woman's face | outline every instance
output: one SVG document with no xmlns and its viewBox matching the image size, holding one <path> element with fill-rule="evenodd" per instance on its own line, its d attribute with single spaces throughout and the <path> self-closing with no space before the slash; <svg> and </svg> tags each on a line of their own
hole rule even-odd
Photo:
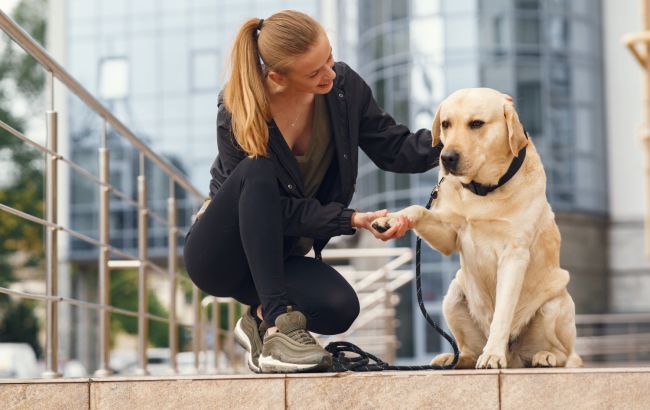
<svg viewBox="0 0 650 410">
<path fill-rule="evenodd" d="M 305 53 L 296 57 L 291 65 L 290 70 L 287 74 L 281 75 L 273 72 L 272 79 L 289 89 L 296 92 L 312 93 L 317 94 L 326 94 L 333 88 L 333 81 L 336 76 L 335 72 L 333 71 L 334 61 L 332 54 L 332 49 L 327 36 L 323 34 L 312 48 Z"/>
</svg>

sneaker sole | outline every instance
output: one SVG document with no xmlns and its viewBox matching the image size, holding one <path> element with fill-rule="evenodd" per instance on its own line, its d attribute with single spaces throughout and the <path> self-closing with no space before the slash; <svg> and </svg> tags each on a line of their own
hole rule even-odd
<svg viewBox="0 0 650 410">
<path fill-rule="evenodd" d="M 241 328 L 241 317 L 237 322 L 234 330 L 234 334 L 236 342 L 243 348 L 247 351 L 246 357 L 248 366 L 250 370 L 256 373 L 261 373 L 261 369 L 253 364 L 252 358 L 250 342 L 244 331 Z"/>
<path fill-rule="evenodd" d="M 331 358 L 324 356 L 320 363 L 316 364 L 305 364 L 287 363 L 276 359 L 271 356 L 263 356 L 261 354 L 258 360 L 263 373 L 292 373 L 316 371 L 321 371 L 325 370 L 331 366 Z"/>
</svg>

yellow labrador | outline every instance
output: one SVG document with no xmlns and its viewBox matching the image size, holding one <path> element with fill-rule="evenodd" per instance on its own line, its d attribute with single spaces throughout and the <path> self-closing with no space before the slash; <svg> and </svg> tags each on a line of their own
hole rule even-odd
<svg viewBox="0 0 650 410">
<path fill-rule="evenodd" d="M 540 158 L 532 142 L 527 136 L 512 104 L 504 102 L 504 95 L 496 90 L 478 88 L 457 91 L 442 102 L 435 116 L 432 132 L 434 145 L 443 142 L 438 192 L 430 211 L 421 206 L 413 206 L 374 221 L 375 228 L 385 230 L 395 223 L 397 215 L 404 214 L 411 221 L 416 233 L 432 247 L 447 255 L 455 251 L 460 253 L 460 266 L 443 301 L 443 314 L 461 350 L 458 368 L 498 368 L 531 366 L 552 367 L 578 367 L 583 363 L 573 349 L 576 333 L 574 303 L 566 288 L 570 274 L 559 266 L 560 236 L 551 208 L 546 199 L 546 178 Z M 441 354 L 433 359 L 432 364 L 444 365 L 452 362 L 453 354 Z"/>
</svg>

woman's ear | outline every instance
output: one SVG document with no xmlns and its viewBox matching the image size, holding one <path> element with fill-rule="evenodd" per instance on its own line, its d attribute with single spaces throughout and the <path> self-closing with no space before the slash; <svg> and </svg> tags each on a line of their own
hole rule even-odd
<svg viewBox="0 0 650 410">
<path fill-rule="evenodd" d="M 269 70 L 267 75 L 269 79 L 281 87 L 285 87 L 287 83 L 287 77 L 275 71 L 271 70 Z"/>
<path fill-rule="evenodd" d="M 432 131 L 431 129 L 433 139 L 432 144 L 433 147 L 437 146 L 440 142 L 441 126 L 440 122 L 440 118 L 441 104 L 440 104 L 435 114 L 432 126 Z"/>
</svg>

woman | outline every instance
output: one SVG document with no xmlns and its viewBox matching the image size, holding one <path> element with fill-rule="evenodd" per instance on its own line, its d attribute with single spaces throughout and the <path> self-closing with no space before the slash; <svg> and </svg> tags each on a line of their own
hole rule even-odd
<svg viewBox="0 0 650 410">
<path fill-rule="evenodd" d="M 348 208 L 355 189 L 359 146 L 382 169 L 395 172 L 424 172 L 437 165 L 441 146 L 433 148 L 430 130 L 420 130 L 413 134 L 404 125 L 399 125 L 377 105 L 367 84 L 347 65 L 333 60 L 331 47 L 323 27 L 308 15 L 295 11 L 281 11 L 266 19 L 250 19 L 242 25 L 236 37 L 231 56 L 231 76 L 218 103 L 217 138 L 219 153 L 212 167 L 211 200 L 191 229 L 185 245 L 185 263 L 191 278 L 200 289 L 212 295 L 234 298 L 250 307 L 238 322 L 235 331 L 236 339 L 249 352 L 248 365 L 254 372 L 283 372 L 321 370 L 331 366 L 331 356 L 307 333 L 336 334 L 346 331 L 359 314 L 359 301 L 353 289 L 333 268 L 321 261 L 320 253 L 332 236 L 355 233 L 355 228 L 367 229 L 377 238 L 384 240 L 400 237 L 410 228 L 405 218 L 385 233 L 376 232 L 370 225 L 373 220 L 386 214 L 386 210 L 362 213 Z M 313 246 L 316 258 L 304 257 Z"/>
</svg>

